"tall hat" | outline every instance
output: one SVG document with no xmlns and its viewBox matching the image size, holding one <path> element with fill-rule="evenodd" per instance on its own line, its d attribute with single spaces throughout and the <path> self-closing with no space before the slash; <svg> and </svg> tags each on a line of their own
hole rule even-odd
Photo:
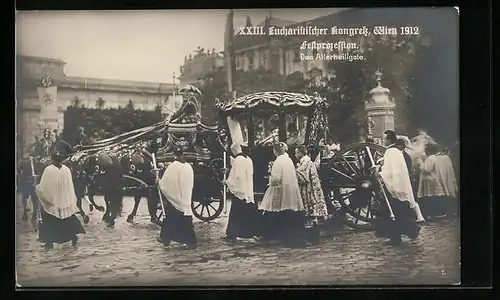
<svg viewBox="0 0 500 300">
<path fill-rule="evenodd" d="M 236 155 L 242 152 L 242 147 L 241 143 L 236 142 L 231 145 L 231 151 Z"/>
</svg>

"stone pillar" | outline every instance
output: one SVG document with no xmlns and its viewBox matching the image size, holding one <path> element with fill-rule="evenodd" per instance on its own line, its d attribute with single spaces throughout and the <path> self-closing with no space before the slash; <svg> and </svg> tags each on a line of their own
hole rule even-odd
<svg viewBox="0 0 500 300">
<path fill-rule="evenodd" d="M 260 53 L 261 54 L 259 50 L 255 50 L 254 53 L 254 64 L 253 68 L 256 69 L 258 69 L 261 64 L 261 57 Z"/>
<path fill-rule="evenodd" d="M 283 48 L 281 46 L 279 49 L 279 73 L 283 75 L 285 75 L 286 70 L 285 61 L 285 53 Z"/>
<path fill-rule="evenodd" d="M 372 137 L 375 143 L 382 144 L 383 142 L 384 132 L 387 130 L 394 130 L 395 109 L 396 107 L 394 100 L 390 96 L 390 91 L 388 88 L 382 87 L 381 82 L 382 73 L 378 71 L 374 74 L 377 76 L 377 86 L 370 91 L 370 99 L 365 104 L 365 109 L 367 113 L 367 129 L 368 137 Z"/>
</svg>

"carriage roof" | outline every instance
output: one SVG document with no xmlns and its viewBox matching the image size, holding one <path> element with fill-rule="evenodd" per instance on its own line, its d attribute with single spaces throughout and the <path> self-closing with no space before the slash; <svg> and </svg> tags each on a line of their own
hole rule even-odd
<svg viewBox="0 0 500 300">
<path fill-rule="evenodd" d="M 316 102 L 316 98 L 306 94 L 286 92 L 269 91 L 271 92 L 259 92 L 246 95 L 233 100 L 227 103 L 222 104 L 218 106 L 219 110 L 224 113 L 235 114 L 251 111 L 268 110 L 274 111 L 281 110 L 292 110 L 294 111 L 302 109 L 310 109 Z"/>
</svg>

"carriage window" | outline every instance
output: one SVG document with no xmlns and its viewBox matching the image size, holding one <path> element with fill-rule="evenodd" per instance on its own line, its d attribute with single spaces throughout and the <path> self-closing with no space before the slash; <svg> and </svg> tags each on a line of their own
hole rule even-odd
<svg viewBox="0 0 500 300">
<path fill-rule="evenodd" d="M 243 120 L 238 123 L 240 123 L 241 131 L 243 138 L 243 142 L 246 144 L 248 144 L 248 124 L 247 120 Z"/>
<path fill-rule="evenodd" d="M 305 137 L 307 122 L 307 116 L 299 114 L 288 114 L 286 117 L 287 142 L 290 145 L 294 144 L 299 145 L 305 143 Z"/>
<path fill-rule="evenodd" d="M 271 144 L 275 140 L 279 140 L 278 133 L 278 119 L 276 115 L 270 117 L 264 118 L 260 117 L 254 117 L 254 124 L 253 122 L 254 130 L 254 137 L 255 145 L 262 145 Z"/>
</svg>

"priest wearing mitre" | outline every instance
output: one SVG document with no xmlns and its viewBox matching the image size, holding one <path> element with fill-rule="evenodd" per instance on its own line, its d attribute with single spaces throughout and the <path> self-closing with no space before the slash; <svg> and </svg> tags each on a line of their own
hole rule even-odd
<svg viewBox="0 0 500 300">
<path fill-rule="evenodd" d="M 297 177 L 295 167 L 287 152 L 288 148 L 284 142 L 278 142 L 273 148 L 276 159 L 272 165 L 268 188 L 260 205 L 259 209 L 263 211 L 261 232 L 263 241 L 276 240 L 280 240 L 285 246 L 305 246 L 305 224 L 304 207 L 301 196 Z"/>
<path fill-rule="evenodd" d="M 42 220 L 39 229 L 39 241 L 45 244 L 45 249 L 49 250 L 54 248 L 54 243 L 61 244 L 71 241 L 74 247 L 77 243 L 77 235 L 85 233 L 85 231 L 75 214 L 78 210 L 76 203 L 77 201 L 75 193 L 71 171 L 68 167 L 62 164 L 63 158 L 60 152 L 55 149 L 51 154 L 51 164 L 45 168 L 42 174 L 40 182 L 36 187 L 36 194 L 41 205 L 40 209 Z"/>
<path fill-rule="evenodd" d="M 231 163 L 231 168 L 227 180 L 225 181 L 228 191 L 228 195 L 232 200 L 227 226 L 225 239 L 229 241 L 234 241 L 238 238 L 253 238 L 256 234 L 258 222 L 258 214 L 257 207 L 254 201 L 253 174 L 253 161 L 242 149 L 242 144 L 236 142 L 230 147 L 234 158 Z"/>
<path fill-rule="evenodd" d="M 389 207 L 385 207 L 377 221 L 377 229 L 376 234 L 381 237 L 389 238 L 388 244 L 397 245 L 402 243 L 402 235 L 406 235 L 411 239 L 417 239 L 420 229 L 417 223 L 416 204 L 405 159 L 402 152 L 398 148 L 397 143 L 397 137 L 394 131 L 389 130 L 385 132 L 385 144 L 388 147 L 384 154 L 383 165 L 380 172 L 377 175 L 383 182 L 388 193 L 386 193 L 391 208 L 394 215 L 394 222 L 390 217 Z"/>
<path fill-rule="evenodd" d="M 194 174 L 192 166 L 184 159 L 182 147 L 177 147 L 173 152 L 175 159 L 166 169 L 161 179 L 158 183 L 163 196 L 166 198 L 164 202 L 165 203 L 166 217 L 163 222 L 160 234 L 158 241 L 166 246 L 170 245 L 172 241 L 183 244 L 185 249 L 194 249 L 197 245 L 197 240 L 193 225 L 191 205 L 194 182 Z"/>
</svg>

